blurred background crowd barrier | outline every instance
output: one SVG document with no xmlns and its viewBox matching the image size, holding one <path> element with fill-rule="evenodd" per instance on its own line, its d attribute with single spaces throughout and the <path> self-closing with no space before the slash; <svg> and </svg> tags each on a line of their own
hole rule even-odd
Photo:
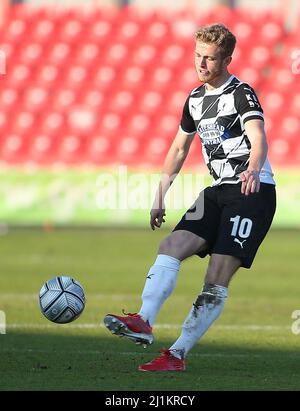
<svg viewBox="0 0 300 411">
<path fill-rule="evenodd" d="M 144 224 L 148 219 L 148 211 L 113 207 L 110 212 L 99 206 L 99 175 L 110 172 L 114 182 L 121 178 L 118 167 L 126 165 L 131 175 L 137 172 L 150 173 L 159 171 L 169 146 L 178 128 L 183 105 L 190 90 L 198 86 L 194 65 L 194 33 L 199 26 L 210 23 L 221 22 L 228 26 L 237 37 L 237 45 L 230 68 L 232 73 L 250 84 L 257 91 L 265 113 L 265 122 L 269 145 L 269 157 L 275 171 L 279 195 L 279 209 L 274 223 L 281 226 L 300 226 L 299 210 L 300 204 L 300 43 L 300 7 L 297 1 L 162 1 L 54 0 L 2 1 L 0 7 L 0 217 L 2 224 L 91 224 Z M 183 172 L 205 173 L 199 141 L 195 138 Z M 148 195 L 142 187 L 138 195 Z M 120 181 L 116 195 L 120 197 Z M 175 212 L 173 222 L 181 213 Z"/>
</svg>

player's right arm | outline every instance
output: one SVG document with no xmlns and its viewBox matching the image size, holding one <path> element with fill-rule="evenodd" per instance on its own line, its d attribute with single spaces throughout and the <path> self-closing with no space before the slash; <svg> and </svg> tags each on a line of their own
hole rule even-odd
<svg viewBox="0 0 300 411">
<path fill-rule="evenodd" d="M 179 172 L 180 171 L 188 153 L 195 134 L 195 132 L 190 133 L 186 132 L 180 127 L 166 156 L 163 167 L 161 177 L 150 214 L 150 225 L 153 231 L 156 227 L 160 227 L 164 221 L 165 211 L 165 205 L 164 201 L 166 193 Z"/>
</svg>

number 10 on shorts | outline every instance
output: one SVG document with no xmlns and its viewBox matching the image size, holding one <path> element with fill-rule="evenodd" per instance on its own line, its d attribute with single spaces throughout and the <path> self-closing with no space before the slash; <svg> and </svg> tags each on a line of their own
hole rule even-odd
<svg viewBox="0 0 300 411">
<path fill-rule="evenodd" d="M 240 214 L 235 216 L 235 217 L 230 218 L 230 222 L 234 223 L 233 224 L 232 230 L 231 232 L 231 236 L 236 237 L 244 238 L 248 238 L 250 234 L 252 227 L 253 224 L 251 219 L 247 218 L 241 218 Z"/>
</svg>

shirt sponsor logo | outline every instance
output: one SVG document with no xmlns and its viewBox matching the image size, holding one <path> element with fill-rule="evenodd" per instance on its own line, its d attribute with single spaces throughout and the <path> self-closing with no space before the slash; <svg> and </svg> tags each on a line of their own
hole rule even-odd
<svg viewBox="0 0 300 411">
<path fill-rule="evenodd" d="M 214 123 L 213 124 L 199 125 L 198 130 L 197 130 L 203 144 L 206 145 L 212 145 L 219 144 L 223 141 L 229 137 L 229 132 L 224 126 Z"/>
</svg>

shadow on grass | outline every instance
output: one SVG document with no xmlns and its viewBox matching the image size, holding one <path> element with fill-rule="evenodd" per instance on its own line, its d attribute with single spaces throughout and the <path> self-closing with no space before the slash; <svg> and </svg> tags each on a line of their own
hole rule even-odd
<svg viewBox="0 0 300 411">
<path fill-rule="evenodd" d="M 175 391 L 230 390 L 299 390 L 300 386 L 299 366 L 300 362 L 300 353 L 295 351 L 287 351 L 270 348 L 252 348 L 248 346 L 226 346 L 214 343 L 208 344 L 203 343 L 194 348 L 188 357 L 187 371 L 183 373 L 142 373 L 137 370 L 138 365 L 149 361 L 158 355 L 159 348 L 170 346 L 173 341 L 161 340 L 145 350 L 124 339 L 96 336 L 69 336 L 53 334 L 25 333 L 12 332 L 1 336 L 0 390 L 82 390 L 105 391 L 153 391 L 170 390 Z"/>
</svg>

